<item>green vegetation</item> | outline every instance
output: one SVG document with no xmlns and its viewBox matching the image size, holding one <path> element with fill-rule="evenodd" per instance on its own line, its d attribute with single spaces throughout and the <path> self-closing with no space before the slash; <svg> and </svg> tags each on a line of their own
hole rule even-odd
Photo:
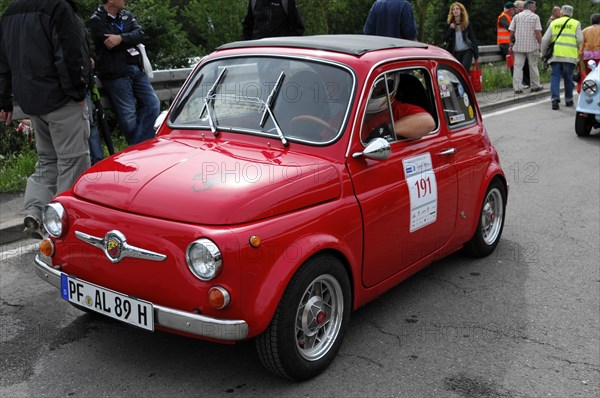
<svg viewBox="0 0 600 398">
<path fill-rule="evenodd" d="M 25 187 L 26 181 L 28 176 L 33 173 L 37 157 L 35 149 L 29 148 L 25 148 L 20 154 L 11 154 L 0 159 L 0 192 L 10 192 L 23 191 Z"/>
<path fill-rule="evenodd" d="M 24 190 L 28 176 L 34 172 L 37 156 L 32 132 L 28 134 L 24 133 L 19 127 L 19 122 L 14 122 L 5 127 L 4 123 L 0 123 L 0 193 L 13 192 L 19 192 Z M 125 139 L 115 131 L 112 134 L 112 139 L 116 152 L 124 149 L 127 145 Z M 105 158 L 109 156 L 108 151 L 103 144 L 104 154 Z"/>
<path fill-rule="evenodd" d="M 512 87 L 512 77 L 509 70 L 506 66 L 504 62 L 497 62 L 493 63 L 481 64 L 482 74 L 482 85 L 483 91 L 488 92 L 495 91 L 499 89 L 506 89 Z M 540 61 L 538 67 L 540 74 L 540 82 L 548 87 L 550 80 L 550 69 L 544 69 Z"/>
</svg>

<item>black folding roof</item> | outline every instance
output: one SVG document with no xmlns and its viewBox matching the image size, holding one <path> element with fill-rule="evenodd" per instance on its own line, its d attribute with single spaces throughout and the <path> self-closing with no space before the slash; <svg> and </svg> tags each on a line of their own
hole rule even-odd
<svg viewBox="0 0 600 398">
<path fill-rule="evenodd" d="M 266 38 L 257 40 L 240 41 L 225 44 L 217 48 L 218 50 L 240 48 L 260 47 L 265 46 L 283 47 L 306 48 L 316 50 L 323 50 L 343 53 L 351 55 L 360 56 L 368 52 L 392 48 L 428 48 L 427 44 L 413 41 L 379 36 L 361 35 L 316 35 L 314 36 L 299 36 Z"/>
</svg>

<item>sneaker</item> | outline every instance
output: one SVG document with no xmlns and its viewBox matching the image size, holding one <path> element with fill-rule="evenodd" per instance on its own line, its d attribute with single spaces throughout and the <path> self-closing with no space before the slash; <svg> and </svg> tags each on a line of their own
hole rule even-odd
<svg viewBox="0 0 600 398">
<path fill-rule="evenodd" d="M 49 235 L 46 232 L 43 228 L 42 224 L 38 216 L 31 214 L 24 217 L 24 224 L 25 228 L 24 231 L 30 238 L 37 239 L 43 239 Z"/>
<path fill-rule="evenodd" d="M 552 103 L 552 109 L 555 110 L 559 110 L 559 101 L 557 100 L 553 100 Z"/>
<path fill-rule="evenodd" d="M 528 89 L 530 86 L 527 84 L 522 84 L 522 88 L 524 89 Z"/>
<path fill-rule="evenodd" d="M 574 105 L 574 101 L 572 100 L 566 100 L 565 105 L 568 107 L 570 107 Z"/>
<path fill-rule="evenodd" d="M 535 87 L 531 89 L 531 92 L 538 92 L 543 90 L 544 89 L 543 86 L 537 86 L 539 87 Z"/>
<path fill-rule="evenodd" d="M 518 95 L 519 94 L 523 94 L 523 90 L 518 89 L 520 90 L 516 90 L 515 89 L 514 94 Z"/>
</svg>

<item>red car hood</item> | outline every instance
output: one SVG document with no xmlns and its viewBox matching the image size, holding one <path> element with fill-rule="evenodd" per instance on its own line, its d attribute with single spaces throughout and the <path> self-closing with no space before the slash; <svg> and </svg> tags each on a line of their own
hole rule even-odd
<svg viewBox="0 0 600 398">
<path fill-rule="evenodd" d="M 86 200 L 138 214 L 185 222 L 212 225 L 239 224 L 270 217 L 338 198 L 341 193 L 340 175 L 334 165 L 319 158 L 289 152 L 281 152 L 245 145 L 226 143 L 208 143 L 188 140 L 155 139 L 127 150 L 101 162 L 90 169 L 78 179 L 73 189 L 75 195 Z"/>
</svg>

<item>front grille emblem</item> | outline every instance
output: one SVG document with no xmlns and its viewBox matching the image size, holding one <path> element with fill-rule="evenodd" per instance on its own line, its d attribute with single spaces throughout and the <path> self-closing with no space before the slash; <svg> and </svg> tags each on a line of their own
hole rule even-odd
<svg viewBox="0 0 600 398">
<path fill-rule="evenodd" d="M 154 261 L 162 261 L 166 259 L 166 255 L 154 252 L 128 244 L 125 236 L 119 230 L 111 230 L 102 238 L 92 236 L 79 231 L 74 231 L 77 238 L 91 245 L 101 249 L 112 263 L 116 263 L 127 257 L 143 259 Z"/>
<path fill-rule="evenodd" d="M 105 249 L 106 253 L 111 260 L 120 261 L 121 257 L 122 250 L 122 246 L 123 242 L 119 236 L 112 231 L 105 236 L 104 241 Z"/>
</svg>

